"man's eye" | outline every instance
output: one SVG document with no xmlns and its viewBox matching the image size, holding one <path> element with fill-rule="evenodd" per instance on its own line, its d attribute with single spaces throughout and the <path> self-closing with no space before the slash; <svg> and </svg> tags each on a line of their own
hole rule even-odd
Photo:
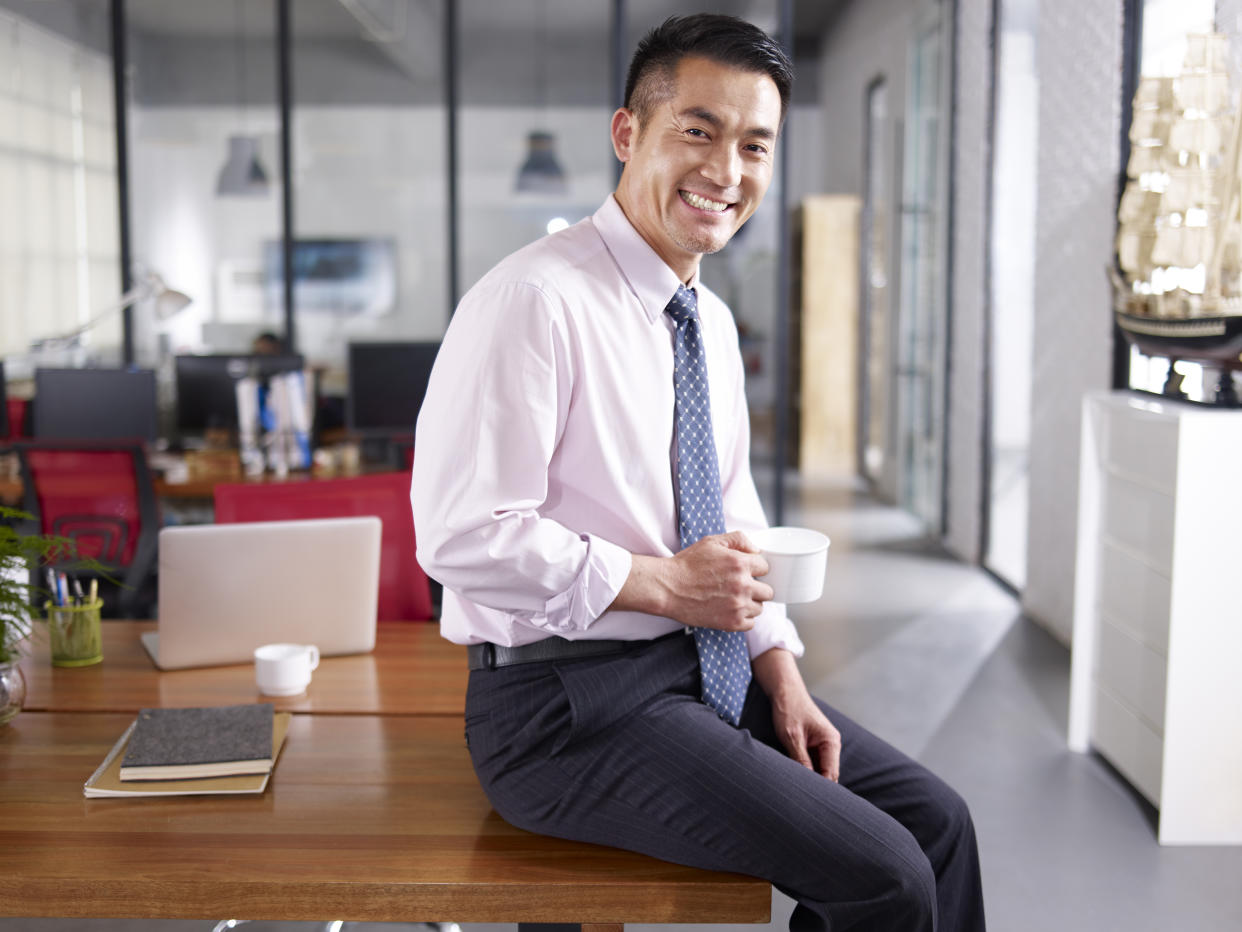
<svg viewBox="0 0 1242 932">
<path fill-rule="evenodd" d="M 706 133 L 700 129 L 696 128 L 691 128 L 686 130 L 687 134 L 703 138 L 706 138 Z"/>
</svg>

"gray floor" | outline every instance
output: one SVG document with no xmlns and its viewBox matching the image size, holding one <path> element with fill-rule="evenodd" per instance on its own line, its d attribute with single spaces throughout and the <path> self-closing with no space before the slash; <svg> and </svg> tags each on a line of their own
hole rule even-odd
<svg viewBox="0 0 1242 932">
<path fill-rule="evenodd" d="M 1242 848 L 1161 848 L 1154 839 L 1155 813 L 1100 759 L 1065 750 L 1069 652 L 1020 614 L 1014 601 L 979 571 L 957 563 L 920 538 L 910 519 L 845 487 L 802 489 L 790 521 L 821 528 L 832 537 L 826 597 L 794 612 L 808 649 L 802 665 L 805 677 L 823 697 L 938 771 L 970 801 L 979 833 L 990 927 L 1001 932 L 1217 932 L 1242 929 Z M 211 922 L 0 919 L 0 932 L 175 932 L 210 930 Z M 252 932 L 303 932 L 311 924 L 257 922 L 244 927 Z M 783 930 L 792 904 L 774 893 L 772 932 Z M 418 926 L 346 924 L 367 932 L 410 930 Z M 699 927 L 632 926 L 634 932 L 691 932 Z M 462 932 L 513 932 L 513 926 L 466 925 Z M 764 926 L 704 926 L 701 931 L 755 932 Z"/>
</svg>

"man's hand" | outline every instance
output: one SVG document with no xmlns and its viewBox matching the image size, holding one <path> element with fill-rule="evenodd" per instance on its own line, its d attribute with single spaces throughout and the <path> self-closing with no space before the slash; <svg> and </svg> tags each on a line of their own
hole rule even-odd
<svg viewBox="0 0 1242 932">
<path fill-rule="evenodd" d="M 792 654 L 780 648 L 773 648 L 756 657 L 752 664 L 755 677 L 771 701 L 775 731 L 791 758 L 835 782 L 839 780 L 840 757 L 842 745 L 840 734 L 812 699 L 797 668 Z"/>
<path fill-rule="evenodd" d="M 769 568 L 756 547 L 740 532 L 735 532 L 705 537 L 671 557 L 634 556 L 630 575 L 610 608 L 617 610 L 636 610 L 664 616 L 690 626 L 734 630 L 750 630 L 764 603 L 773 597 L 772 587 L 754 577 L 765 575 Z"/>
</svg>

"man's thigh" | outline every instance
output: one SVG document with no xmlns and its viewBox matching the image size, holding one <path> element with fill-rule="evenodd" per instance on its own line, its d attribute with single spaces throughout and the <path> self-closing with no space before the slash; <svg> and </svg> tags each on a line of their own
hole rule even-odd
<svg viewBox="0 0 1242 932">
<path fill-rule="evenodd" d="M 805 768 L 745 729 L 732 728 L 698 700 L 698 676 L 692 653 L 686 661 L 675 643 L 659 660 L 662 688 L 618 714 L 603 696 L 632 679 L 650 684 L 649 658 L 630 659 L 623 664 L 564 664 L 549 676 L 532 671 L 509 675 L 521 685 L 499 692 L 469 709 L 471 746 L 480 778 L 495 807 L 508 821 L 532 831 L 625 848 L 700 867 L 741 872 L 767 879 L 793 894 L 820 901 L 879 899 L 902 877 L 929 887 L 934 883 L 926 859 L 913 837 L 897 820 L 850 789 Z M 868 784 L 879 784 L 879 751 L 870 748 L 858 758 Z M 846 728 L 863 745 L 865 732 L 848 722 Z"/>
</svg>

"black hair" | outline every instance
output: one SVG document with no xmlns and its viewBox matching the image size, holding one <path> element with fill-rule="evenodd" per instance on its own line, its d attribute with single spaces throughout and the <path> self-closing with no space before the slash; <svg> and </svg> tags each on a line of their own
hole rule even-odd
<svg viewBox="0 0 1242 932">
<path fill-rule="evenodd" d="M 625 106 L 636 114 L 640 126 L 644 125 L 656 103 L 672 94 L 676 68 L 683 58 L 695 56 L 705 58 L 719 64 L 768 75 L 774 81 L 780 97 L 782 122 L 788 108 L 793 80 L 793 68 L 788 56 L 778 43 L 756 26 L 744 20 L 723 14 L 704 13 L 682 17 L 671 17 L 647 33 L 639 43 L 629 66 L 625 90 Z"/>
</svg>

